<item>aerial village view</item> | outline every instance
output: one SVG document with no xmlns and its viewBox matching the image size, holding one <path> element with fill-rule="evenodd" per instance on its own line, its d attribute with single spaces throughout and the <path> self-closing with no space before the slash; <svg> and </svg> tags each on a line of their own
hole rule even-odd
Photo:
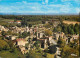
<svg viewBox="0 0 80 58">
<path fill-rule="evenodd" d="M 80 50 L 79 52 L 80 46 L 80 28 L 80 18 L 79 11 L 80 13 L 78 6 L 79 8 L 79 0 L 60 0 L 58 3 L 58 0 L 55 0 L 51 3 L 52 0 L 23 0 L 25 1 L 21 0 L 20 1 L 16 0 L 0 0 L 0 58 L 80 58 Z M 59 9 L 57 11 L 57 8 L 61 8 Z M 74 5 L 75 2 L 76 6 Z M 66 8 L 67 10 L 64 9 Z M 76 8 L 77 10 L 74 9 Z M 74 3 L 72 3 L 73 1 Z M 31 8 L 32 6 L 32 10 Z M 35 3 L 32 3 L 33 2 Z M 34 9 L 35 8 L 37 9 Z"/>
</svg>

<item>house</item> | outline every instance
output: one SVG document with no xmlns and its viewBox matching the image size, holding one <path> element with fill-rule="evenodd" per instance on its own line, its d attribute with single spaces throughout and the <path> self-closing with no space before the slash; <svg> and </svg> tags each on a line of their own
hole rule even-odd
<svg viewBox="0 0 80 58">
<path fill-rule="evenodd" d="M 74 39 L 78 39 L 79 38 L 79 34 L 77 35 L 72 35 L 73 40 Z"/>
<path fill-rule="evenodd" d="M 0 31 L 8 31 L 10 29 L 5 28 L 5 27 L 0 25 Z"/>
<path fill-rule="evenodd" d="M 11 21 L 7 22 L 10 23 L 14 23 L 21 24 L 21 21 L 15 21 L 17 22 Z"/>
<path fill-rule="evenodd" d="M 17 45 L 22 53 L 22 54 L 26 54 L 28 52 L 25 48 L 25 44 L 27 43 L 24 39 L 18 38 L 20 39 L 12 40 L 12 41 L 14 45 L 18 44 Z"/>
<path fill-rule="evenodd" d="M 49 44 L 52 45 L 57 45 L 56 41 L 53 39 L 53 36 L 50 36 L 49 39 Z"/>
<path fill-rule="evenodd" d="M 67 44 L 71 42 L 72 41 L 72 37 L 71 36 L 67 36 L 66 43 Z"/>
<path fill-rule="evenodd" d="M 7 23 L 14 23 L 14 21 L 10 21 Z"/>
<path fill-rule="evenodd" d="M 30 30 L 30 34 L 33 34 L 33 29 L 31 28 Z"/>
<path fill-rule="evenodd" d="M 79 34 L 77 35 L 76 35 L 66 36 L 68 37 L 64 40 L 66 40 L 66 44 L 70 43 L 68 42 L 73 42 L 75 40 L 79 39 Z"/>
<path fill-rule="evenodd" d="M 53 37 L 54 36 L 50 36 L 49 39 L 49 41 L 51 41 Z"/>
<path fill-rule="evenodd" d="M 37 32 L 37 39 L 44 37 L 44 33 L 40 32 Z"/>
<path fill-rule="evenodd" d="M 61 39 L 62 38 L 64 38 L 64 33 L 62 31 L 60 34 Z"/>
<path fill-rule="evenodd" d="M 66 36 L 64 36 L 63 39 L 66 43 L 67 45 L 68 43 L 68 37 Z"/>
<path fill-rule="evenodd" d="M 18 36 L 10 36 L 11 40 L 15 40 L 17 37 Z"/>
<path fill-rule="evenodd" d="M 17 46 L 25 46 L 26 43 L 29 43 L 22 38 L 18 38 L 20 39 L 16 39 Z"/>
<path fill-rule="evenodd" d="M 27 33 L 28 32 L 30 31 L 28 25 L 26 28 Z"/>
<path fill-rule="evenodd" d="M 45 24 L 48 24 L 49 22 L 50 21 L 46 21 Z"/>
<path fill-rule="evenodd" d="M 26 28 L 20 27 L 15 26 L 12 31 L 12 32 L 17 33 L 22 33 L 26 31 L 27 32 Z"/>
<path fill-rule="evenodd" d="M 56 40 L 60 39 L 59 38 L 59 37 L 63 39 L 65 35 L 63 32 L 57 32 L 59 33 L 54 33 L 53 35 Z"/>
<path fill-rule="evenodd" d="M 17 21 L 14 23 L 21 24 L 21 21 Z"/>
<path fill-rule="evenodd" d="M 44 49 L 45 49 L 49 46 L 48 45 L 47 39 L 38 39 L 39 42 L 40 40 L 40 47 Z"/>
<path fill-rule="evenodd" d="M 59 34 L 58 33 L 54 33 L 53 35 L 56 40 L 58 40 L 59 36 Z"/>
<path fill-rule="evenodd" d="M 40 38 L 44 37 L 44 33 L 40 33 Z"/>
<path fill-rule="evenodd" d="M 24 48 L 26 47 L 20 46 L 19 47 L 19 48 L 22 53 L 22 54 L 26 54 L 28 51 Z"/>
<path fill-rule="evenodd" d="M 73 38 L 70 39 L 71 43 L 74 39 L 75 40 L 79 39 L 79 33 L 78 35 L 74 35 L 70 36 Z"/>
<path fill-rule="evenodd" d="M 9 40 L 11 39 L 10 36 L 12 35 L 5 35 L 5 38 Z"/>
<path fill-rule="evenodd" d="M 6 35 L 5 37 L 9 40 L 15 40 L 18 36 Z"/>
</svg>

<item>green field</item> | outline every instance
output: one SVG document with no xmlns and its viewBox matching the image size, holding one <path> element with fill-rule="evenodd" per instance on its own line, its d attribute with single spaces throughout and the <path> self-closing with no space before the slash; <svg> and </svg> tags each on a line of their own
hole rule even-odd
<svg viewBox="0 0 80 58">
<path fill-rule="evenodd" d="M 43 22 L 39 21 L 36 21 L 32 22 L 28 22 L 28 24 L 36 25 L 37 24 L 41 24 Z"/>
<path fill-rule="evenodd" d="M 54 58 L 54 54 L 51 54 L 47 53 L 47 58 Z"/>
<path fill-rule="evenodd" d="M 3 58 L 23 58 L 23 56 L 20 51 L 17 51 L 13 53 L 11 53 L 8 51 L 0 51 L 0 57 Z"/>
<path fill-rule="evenodd" d="M 14 19 L 6 19 L 0 18 L 0 25 L 4 25 L 8 24 L 9 21 L 14 21 Z"/>
</svg>

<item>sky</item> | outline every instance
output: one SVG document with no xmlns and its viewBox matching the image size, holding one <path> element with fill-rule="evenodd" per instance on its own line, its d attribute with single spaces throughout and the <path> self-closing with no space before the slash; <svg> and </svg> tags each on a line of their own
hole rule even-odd
<svg viewBox="0 0 80 58">
<path fill-rule="evenodd" d="M 31 13 L 36 14 L 36 13 L 41 14 L 41 13 L 46 14 L 79 14 L 80 10 L 80 0 L 0 0 L 0 13 L 5 13 L 9 14 L 10 13 L 16 13 L 27 14 Z"/>
</svg>

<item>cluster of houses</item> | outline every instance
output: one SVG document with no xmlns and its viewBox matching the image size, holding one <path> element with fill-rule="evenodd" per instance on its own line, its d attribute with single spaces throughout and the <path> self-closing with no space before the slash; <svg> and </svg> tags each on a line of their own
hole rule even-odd
<svg viewBox="0 0 80 58">
<path fill-rule="evenodd" d="M 7 23 L 12 23 L 21 24 L 21 21 L 10 21 Z"/>
<path fill-rule="evenodd" d="M 67 35 L 62 32 L 57 32 L 59 33 L 54 33 L 53 35 L 55 40 L 56 38 L 57 42 L 61 37 L 66 43 L 67 44 L 74 41 L 74 40 L 78 40 L 79 38 L 79 34 L 75 35 L 77 34 L 71 35 Z"/>
<path fill-rule="evenodd" d="M 1 26 L 0 24 L 0 32 L 3 31 L 8 31 L 10 29 L 3 27 L 5 26 Z"/>
<path fill-rule="evenodd" d="M 31 34 L 28 36 L 25 37 L 27 38 L 18 38 L 18 36 L 10 35 L 6 35 L 6 38 L 11 38 L 8 40 L 12 40 L 15 46 L 16 44 L 17 48 L 18 46 L 19 48 L 23 54 L 28 53 L 31 48 L 34 49 L 34 46 L 33 46 L 36 41 L 39 41 L 40 43 L 39 42 L 40 48 L 44 49 L 43 50 L 47 48 L 51 45 L 57 45 L 57 42 L 59 39 L 60 38 L 64 39 L 66 42 L 67 45 L 68 43 L 73 41 L 74 40 L 79 38 L 79 35 L 66 36 L 63 32 L 58 32 L 54 33 L 53 31 L 53 34 L 50 36 L 46 36 L 44 31 L 45 31 L 46 28 L 42 25 L 44 24 L 38 24 L 40 25 L 35 25 L 31 27 L 26 26 L 28 27 L 20 27 L 14 26 L 16 27 L 11 27 L 8 29 L 9 28 L 5 28 L 5 27 L 0 25 L 0 32 L 3 31 L 8 31 L 10 29 L 13 33 L 20 33 L 18 34 L 25 32 L 27 33 L 28 32 Z M 19 24 L 22 22 L 19 21 L 14 22 Z M 11 23 L 15 23 L 13 22 L 8 22 Z M 54 23 L 57 21 L 53 21 Z M 33 42 L 34 37 L 35 39 Z M 26 46 L 27 43 L 27 48 Z M 48 23 L 47 21 L 46 23 Z M 58 22 L 59 24 L 59 21 Z M 55 25 L 56 25 L 56 24 L 55 23 Z"/>
</svg>

